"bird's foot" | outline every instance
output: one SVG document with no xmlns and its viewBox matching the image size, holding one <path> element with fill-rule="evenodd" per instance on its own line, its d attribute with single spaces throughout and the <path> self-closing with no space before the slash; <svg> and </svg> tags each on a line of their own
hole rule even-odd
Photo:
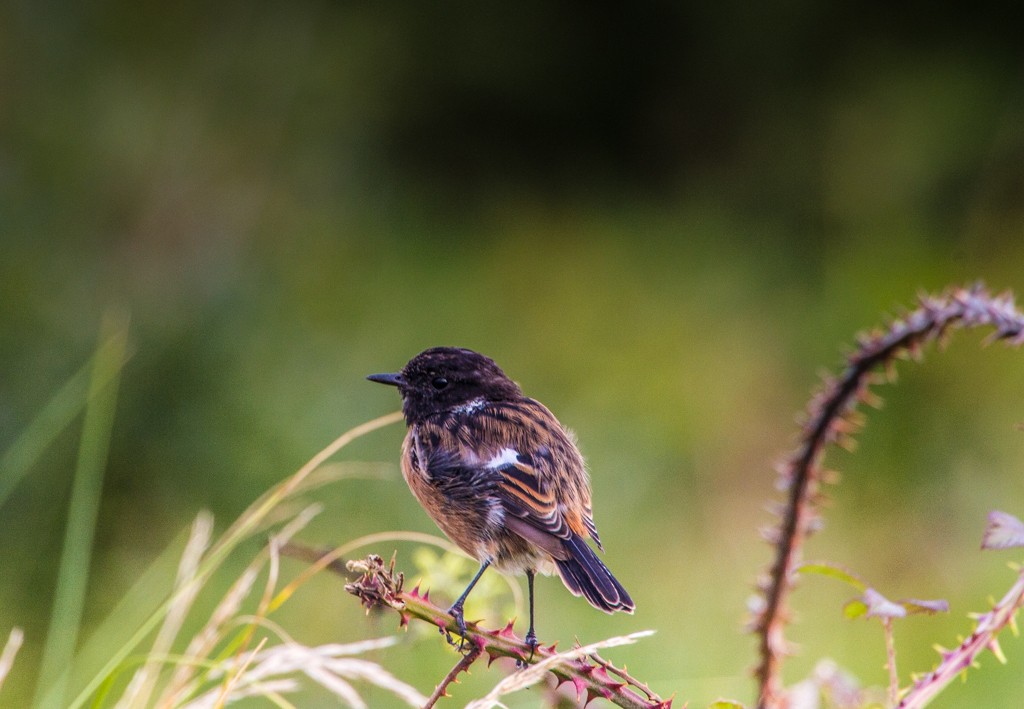
<svg viewBox="0 0 1024 709">
<path fill-rule="evenodd" d="M 524 660 L 521 659 L 516 661 L 517 668 L 522 669 L 532 663 L 536 649 L 538 648 L 540 644 L 533 628 L 531 626 L 524 639 L 525 644 L 530 648 L 530 654 L 528 658 Z"/>
<path fill-rule="evenodd" d="M 448 614 L 453 617 L 458 628 L 459 641 L 457 642 L 452 638 L 452 633 L 442 627 L 441 631 L 445 636 L 449 644 L 456 648 L 461 653 L 465 653 L 466 644 L 468 639 L 467 634 L 467 625 L 464 618 L 463 607 L 461 603 L 457 603 L 448 608 Z"/>
</svg>

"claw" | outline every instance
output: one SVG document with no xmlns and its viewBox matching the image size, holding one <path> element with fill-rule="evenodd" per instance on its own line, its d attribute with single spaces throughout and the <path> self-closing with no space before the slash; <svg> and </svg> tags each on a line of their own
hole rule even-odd
<svg viewBox="0 0 1024 709">
<path fill-rule="evenodd" d="M 533 662 L 536 649 L 538 648 L 540 644 L 533 629 L 531 628 L 524 639 L 525 644 L 530 648 L 530 656 L 526 659 L 517 659 L 516 664 L 517 668 L 522 669 L 526 667 Z"/>
<path fill-rule="evenodd" d="M 460 639 L 458 643 L 453 640 L 450 632 L 443 630 L 450 645 L 457 648 L 460 653 L 464 653 L 468 636 L 467 629 L 467 625 L 464 618 L 463 608 L 461 603 L 457 603 L 449 608 L 448 612 L 454 619 L 458 628 Z"/>
<path fill-rule="evenodd" d="M 533 660 L 534 653 L 537 648 L 540 644 L 534 631 L 531 629 L 527 634 L 524 640 L 526 644 L 530 647 L 531 651 L 529 661 Z"/>
</svg>

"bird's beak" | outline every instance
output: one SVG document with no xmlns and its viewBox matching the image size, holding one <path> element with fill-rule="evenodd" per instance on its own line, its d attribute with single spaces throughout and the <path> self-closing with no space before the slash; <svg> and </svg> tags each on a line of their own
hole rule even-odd
<svg viewBox="0 0 1024 709">
<path fill-rule="evenodd" d="M 405 383 L 404 377 L 399 373 L 383 373 L 381 374 L 372 374 L 366 377 L 369 380 L 375 382 L 398 387 Z"/>
</svg>

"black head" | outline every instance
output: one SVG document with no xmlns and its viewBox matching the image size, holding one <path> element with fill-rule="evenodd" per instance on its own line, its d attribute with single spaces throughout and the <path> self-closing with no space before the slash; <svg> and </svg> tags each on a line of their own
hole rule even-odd
<svg viewBox="0 0 1024 709">
<path fill-rule="evenodd" d="M 369 375 L 369 380 L 398 387 L 403 399 L 403 412 L 408 423 L 418 422 L 433 414 L 454 409 L 474 400 L 503 401 L 512 400 L 522 396 L 520 387 L 505 375 L 493 360 L 472 350 L 448 347 L 438 347 L 426 350 L 409 361 L 399 373 Z"/>
</svg>

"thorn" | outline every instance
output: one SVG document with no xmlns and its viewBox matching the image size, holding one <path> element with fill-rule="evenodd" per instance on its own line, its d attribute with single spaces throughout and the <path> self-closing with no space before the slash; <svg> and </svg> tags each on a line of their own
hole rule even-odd
<svg viewBox="0 0 1024 709">
<path fill-rule="evenodd" d="M 618 692 L 622 687 L 626 686 L 626 682 L 619 681 L 612 678 L 604 667 L 599 667 L 594 671 L 594 675 L 602 685 L 608 688 L 610 692 Z"/>
<path fill-rule="evenodd" d="M 792 476 L 792 461 L 785 459 L 776 461 L 773 467 L 777 475 L 784 476 Z"/>
<path fill-rule="evenodd" d="M 822 482 L 831 485 L 835 485 L 839 483 L 841 479 L 841 473 L 833 469 L 827 469 L 820 472 L 819 476 Z"/>
<path fill-rule="evenodd" d="M 872 408 L 879 409 L 883 406 L 883 398 L 870 389 L 868 384 L 866 384 L 858 393 L 858 397 L 863 404 Z"/>
<path fill-rule="evenodd" d="M 988 643 L 988 649 L 993 653 L 1000 664 L 1007 664 L 1007 660 L 1002 650 L 996 637 L 992 637 Z"/>
<path fill-rule="evenodd" d="M 496 632 L 497 637 L 517 643 L 522 642 L 522 639 L 517 636 L 514 631 L 514 627 L 515 619 L 511 619 L 505 627 L 501 630 Z"/>
</svg>

